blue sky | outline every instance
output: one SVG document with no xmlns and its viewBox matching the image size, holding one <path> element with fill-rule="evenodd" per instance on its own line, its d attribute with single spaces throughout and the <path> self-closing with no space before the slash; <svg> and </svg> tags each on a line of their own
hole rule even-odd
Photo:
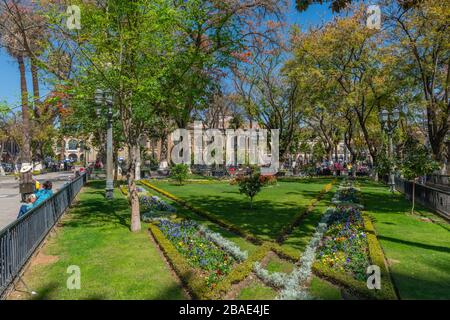
<svg viewBox="0 0 450 320">
<path fill-rule="evenodd" d="M 0 49 L 0 102 L 7 102 L 9 106 L 20 106 L 20 80 L 17 62 L 7 54 L 4 49 Z M 289 25 L 297 24 L 306 29 L 311 24 L 319 24 L 323 19 L 328 20 L 333 16 L 327 5 L 312 5 L 306 12 L 300 13 L 295 9 L 295 0 L 290 0 L 290 7 L 287 16 L 287 21 Z M 41 95 L 47 95 L 48 91 L 41 83 Z M 28 77 L 27 82 L 29 90 L 31 91 L 31 79 Z M 27 77 L 31 73 L 27 69 Z"/>
</svg>

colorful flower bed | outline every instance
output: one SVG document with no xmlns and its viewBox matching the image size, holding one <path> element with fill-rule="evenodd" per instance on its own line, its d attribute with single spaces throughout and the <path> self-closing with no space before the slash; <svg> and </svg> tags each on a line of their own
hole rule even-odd
<svg viewBox="0 0 450 320">
<path fill-rule="evenodd" d="M 367 238 L 365 232 L 364 222 L 360 211 L 355 208 L 341 208 L 336 209 L 330 216 L 329 221 L 329 226 L 324 236 L 322 245 L 320 246 L 317 257 L 318 260 L 327 265 L 338 270 L 347 272 L 352 275 L 355 279 L 363 281 L 366 279 L 366 269 L 369 264 L 369 256 Z"/>
<path fill-rule="evenodd" d="M 176 209 L 157 196 L 151 196 L 147 194 L 139 195 L 140 206 L 142 214 L 142 220 L 148 222 L 153 220 L 153 219 L 167 216 L 168 214 L 172 214 L 176 212 Z"/>
<path fill-rule="evenodd" d="M 167 239 L 169 239 L 174 246 L 187 260 L 190 265 L 203 271 L 208 286 L 215 287 L 220 280 L 229 273 L 235 261 L 233 257 L 218 246 L 200 234 L 198 228 L 198 224 L 191 220 L 185 220 L 178 222 L 161 219 L 158 226 Z"/>
</svg>

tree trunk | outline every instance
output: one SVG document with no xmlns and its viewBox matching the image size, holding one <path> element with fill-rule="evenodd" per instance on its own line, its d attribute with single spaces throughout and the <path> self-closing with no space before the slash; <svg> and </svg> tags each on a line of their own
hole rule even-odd
<svg viewBox="0 0 450 320">
<path fill-rule="evenodd" d="M 0 143 L 0 176 L 5 176 L 5 172 L 2 163 L 1 165 L 3 153 L 4 148 L 4 144 L 2 140 Z"/>
<path fill-rule="evenodd" d="M 412 199 L 412 205 L 411 214 L 414 214 L 415 202 L 415 178 L 413 181 Z"/>
<path fill-rule="evenodd" d="M 132 232 L 137 232 L 141 230 L 140 211 L 139 201 L 137 189 L 135 179 L 136 167 L 137 157 L 136 150 L 136 146 L 128 145 L 129 159 L 129 169 L 127 175 L 128 185 L 130 197 L 131 211 L 131 226 L 130 228 Z"/>
<path fill-rule="evenodd" d="M 161 142 L 160 159 L 160 163 L 163 161 L 167 161 L 168 157 L 168 138 L 166 134 L 163 134 L 161 138 Z"/>
<path fill-rule="evenodd" d="M 135 175 L 135 179 L 137 180 L 141 180 L 141 155 L 140 153 L 141 149 L 139 143 L 136 147 L 135 145 L 136 158 Z"/>
<path fill-rule="evenodd" d="M 30 64 L 32 79 L 33 92 L 34 108 L 34 113 L 37 118 L 39 118 L 41 114 L 40 105 L 40 93 L 39 86 L 38 73 L 38 69 L 33 59 L 30 60 Z"/>
<path fill-rule="evenodd" d="M 61 161 L 65 160 L 65 142 L 64 138 L 61 138 L 60 144 L 61 142 L 60 158 Z"/>
<path fill-rule="evenodd" d="M 20 77 L 21 92 L 22 108 L 23 130 L 24 137 L 23 141 L 22 150 L 22 162 L 31 163 L 30 135 L 30 120 L 28 100 L 28 93 L 26 80 L 25 65 L 24 61 L 23 56 L 19 55 L 17 59 L 19 65 Z"/>
<path fill-rule="evenodd" d="M 113 179 L 115 183 L 118 179 L 118 150 L 116 149 L 114 153 L 113 161 L 114 165 L 114 177 Z"/>
</svg>

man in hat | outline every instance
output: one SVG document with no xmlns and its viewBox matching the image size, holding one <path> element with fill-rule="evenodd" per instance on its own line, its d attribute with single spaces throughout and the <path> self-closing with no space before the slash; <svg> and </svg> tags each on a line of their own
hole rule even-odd
<svg viewBox="0 0 450 320">
<path fill-rule="evenodd" d="M 35 192 L 36 184 L 34 178 L 33 180 L 32 171 L 32 166 L 28 164 L 25 164 L 21 166 L 19 178 L 20 176 L 19 191 L 21 194 L 22 202 L 25 202 L 26 196 Z"/>
</svg>

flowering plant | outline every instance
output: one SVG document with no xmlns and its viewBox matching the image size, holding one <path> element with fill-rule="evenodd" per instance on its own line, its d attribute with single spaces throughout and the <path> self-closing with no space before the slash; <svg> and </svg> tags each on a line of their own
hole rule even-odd
<svg viewBox="0 0 450 320">
<path fill-rule="evenodd" d="M 369 258 L 368 247 L 363 220 L 361 213 L 358 209 L 350 207 L 338 207 L 331 215 L 329 219 L 329 226 L 324 236 L 322 244 L 318 252 L 318 259 L 323 263 L 339 270 L 350 273 L 355 279 L 364 280 L 366 276 L 366 269 L 369 264 Z"/>
<path fill-rule="evenodd" d="M 206 283 L 213 288 L 223 277 L 229 273 L 235 261 L 235 259 L 212 242 L 199 234 L 198 225 L 195 221 L 189 220 L 185 220 L 178 222 L 161 219 L 158 227 L 163 233 L 172 243 L 175 247 L 187 260 L 193 267 L 199 268 L 205 273 Z"/>
<path fill-rule="evenodd" d="M 152 196 L 144 195 L 139 198 L 141 209 L 144 211 L 158 211 L 169 212 L 173 213 L 177 210 L 172 206 L 168 204 L 157 196 Z"/>
</svg>

